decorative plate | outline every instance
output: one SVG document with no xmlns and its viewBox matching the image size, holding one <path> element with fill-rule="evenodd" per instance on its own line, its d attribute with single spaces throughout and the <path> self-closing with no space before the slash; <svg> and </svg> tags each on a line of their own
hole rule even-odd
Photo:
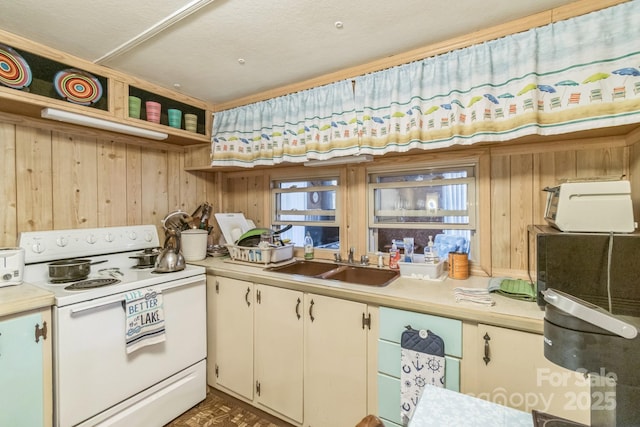
<svg viewBox="0 0 640 427">
<path fill-rule="evenodd" d="M 54 86 L 59 96 L 70 102 L 82 105 L 89 105 L 98 102 L 102 96 L 103 90 L 101 84 L 97 78 L 86 72 L 75 69 L 66 69 L 57 73 L 54 78 Z"/>
<path fill-rule="evenodd" d="M 32 73 L 28 64 L 21 55 L 20 55 L 13 49 L 0 43 L 0 83 L 8 87 L 16 89 L 21 89 L 30 85 L 32 80 Z"/>
</svg>

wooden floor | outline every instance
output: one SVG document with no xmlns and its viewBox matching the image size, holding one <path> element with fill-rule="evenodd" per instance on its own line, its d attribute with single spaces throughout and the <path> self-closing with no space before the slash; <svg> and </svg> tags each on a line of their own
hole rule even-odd
<svg viewBox="0 0 640 427">
<path fill-rule="evenodd" d="M 275 417 L 265 413 L 241 401 L 209 387 L 206 399 L 165 426 L 166 427 L 207 427 L 211 426 L 222 427 L 293 427 L 292 425 L 280 420 Z"/>
</svg>

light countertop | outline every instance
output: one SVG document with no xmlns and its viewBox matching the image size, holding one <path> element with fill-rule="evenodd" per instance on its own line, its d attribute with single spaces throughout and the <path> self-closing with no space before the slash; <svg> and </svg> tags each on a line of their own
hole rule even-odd
<svg viewBox="0 0 640 427">
<path fill-rule="evenodd" d="M 459 287 L 486 288 L 490 278 L 473 276 L 466 280 L 457 280 L 448 278 L 440 282 L 400 277 L 385 287 L 375 287 L 265 271 L 260 264 L 250 265 L 231 262 L 226 258 L 213 258 L 209 257 L 202 261 L 191 262 L 205 267 L 208 274 L 239 279 L 269 285 L 363 302 L 369 304 L 420 312 L 468 321 L 483 323 L 542 334 L 544 313 L 535 303 L 516 300 L 496 294 L 491 294 L 496 303 L 493 307 L 465 301 L 456 302 L 454 295 L 454 288 Z"/>
<path fill-rule="evenodd" d="M 0 287 L 0 317 L 50 306 L 54 304 L 54 298 L 53 294 L 43 289 L 27 283 L 23 283 L 19 285 Z"/>
</svg>

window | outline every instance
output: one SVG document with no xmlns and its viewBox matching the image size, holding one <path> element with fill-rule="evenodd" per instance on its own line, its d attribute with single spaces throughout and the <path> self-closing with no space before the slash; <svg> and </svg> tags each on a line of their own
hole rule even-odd
<svg viewBox="0 0 640 427">
<path fill-rule="evenodd" d="M 277 180 L 272 182 L 272 191 L 274 210 L 274 217 L 273 224 L 283 226 L 291 223 L 293 228 L 281 234 L 283 239 L 289 239 L 297 246 L 303 246 L 305 234 L 309 232 L 316 248 L 339 249 L 338 198 L 338 177 L 323 177 L 310 180 L 301 179 Z"/>
<path fill-rule="evenodd" d="M 421 254 L 431 238 L 441 255 L 449 250 L 466 251 L 472 259 L 475 252 L 471 250 L 476 242 L 476 164 L 450 165 L 398 171 L 372 173 L 368 174 L 368 208 L 369 252 L 388 252 L 393 242 L 402 247 L 403 237 L 413 237 L 415 244 L 415 254 Z"/>
</svg>

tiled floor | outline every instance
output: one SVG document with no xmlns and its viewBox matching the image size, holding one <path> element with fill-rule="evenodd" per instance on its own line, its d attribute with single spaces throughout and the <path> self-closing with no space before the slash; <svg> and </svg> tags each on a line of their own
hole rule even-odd
<svg viewBox="0 0 640 427">
<path fill-rule="evenodd" d="M 221 427 L 294 427 L 289 424 L 259 410 L 243 402 L 214 389 L 210 388 L 204 401 L 174 420 L 164 427 L 208 427 L 212 426 Z"/>
</svg>

